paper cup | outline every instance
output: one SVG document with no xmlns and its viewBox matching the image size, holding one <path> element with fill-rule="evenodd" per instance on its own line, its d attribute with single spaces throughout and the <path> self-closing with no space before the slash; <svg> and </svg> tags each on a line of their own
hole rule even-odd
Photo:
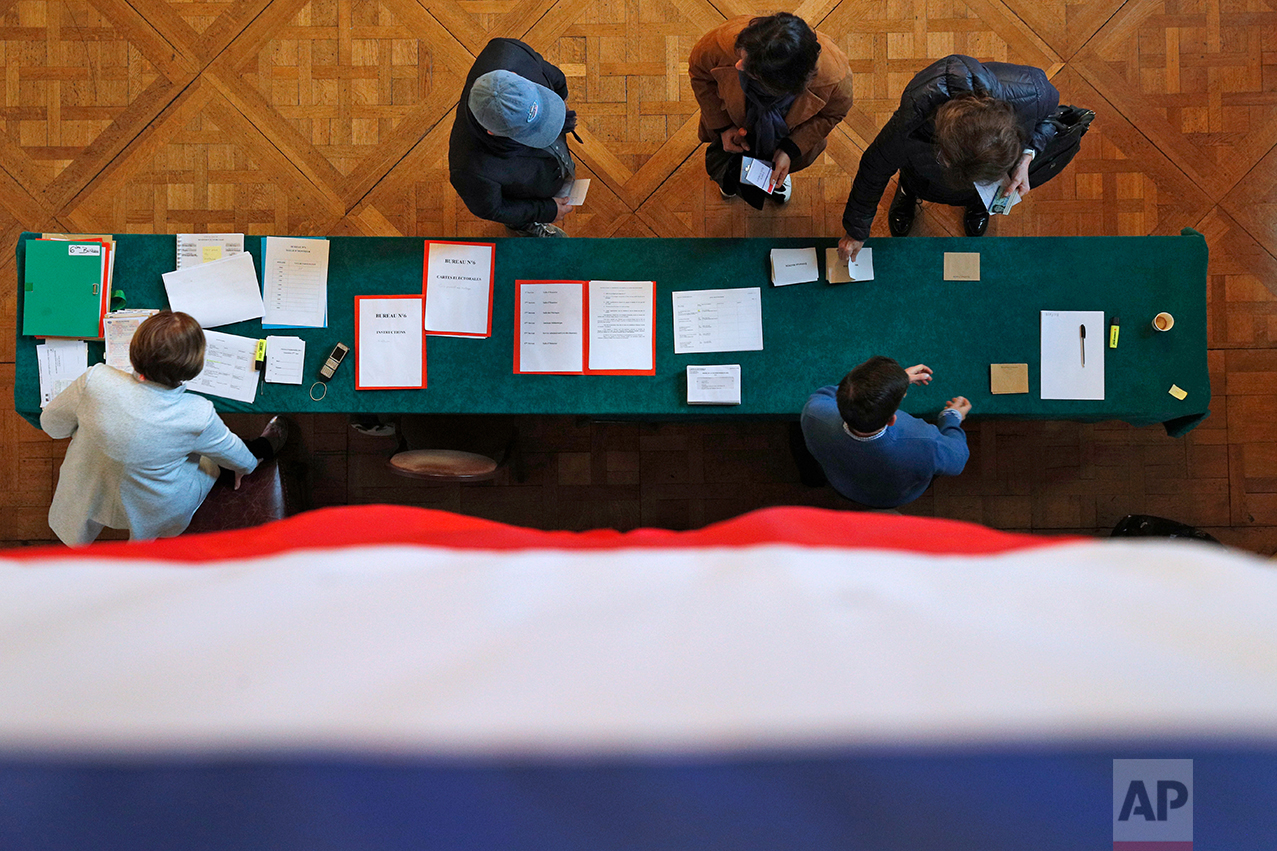
<svg viewBox="0 0 1277 851">
<path fill-rule="evenodd" d="M 1174 324 L 1174 318 L 1170 313 L 1162 312 L 1156 315 L 1152 322 L 1152 326 L 1155 331 L 1161 332 L 1170 330 Z"/>
</svg>

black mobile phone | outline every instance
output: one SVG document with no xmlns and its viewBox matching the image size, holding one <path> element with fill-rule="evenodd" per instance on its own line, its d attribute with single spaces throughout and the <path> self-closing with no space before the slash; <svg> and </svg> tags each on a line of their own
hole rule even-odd
<svg viewBox="0 0 1277 851">
<path fill-rule="evenodd" d="M 321 380 L 326 381 L 331 379 L 349 351 L 349 347 L 340 342 L 336 344 L 324 363 L 321 367 L 319 372 Z"/>
</svg>

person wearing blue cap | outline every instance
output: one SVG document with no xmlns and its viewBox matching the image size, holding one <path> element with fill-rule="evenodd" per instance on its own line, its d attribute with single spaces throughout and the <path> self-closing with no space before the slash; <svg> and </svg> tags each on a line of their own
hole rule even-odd
<svg viewBox="0 0 1277 851">
<path fill-rule="evenodd" d="M 449 148 L 450 182 L 473 215 L 501 223 L 518 236 L 563 237 L 567 234 L 555 224 L 571 211 L 567 197 L 576 173 L 565 136 L 576 127 L 576 114 L 566 108 L 567 84 L 564 73 L 523 42 L 508 38 L 494 38 L 478 56 L 468 76 L 458 105 Z"/>
</svg>

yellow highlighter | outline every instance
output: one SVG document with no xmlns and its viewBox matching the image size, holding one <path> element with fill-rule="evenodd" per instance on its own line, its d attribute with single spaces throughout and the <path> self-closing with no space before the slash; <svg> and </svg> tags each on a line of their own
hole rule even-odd
<svg viewBox="0 0 1277 851">
<path fill-rule="evenodd" d="M 1109 335 L 1109 348 L 1113 349 L 1117 348 L 1118 344 L 1120 325 L 1118 316 L 1115 316 L 1111 319 Z"/>
</svg>

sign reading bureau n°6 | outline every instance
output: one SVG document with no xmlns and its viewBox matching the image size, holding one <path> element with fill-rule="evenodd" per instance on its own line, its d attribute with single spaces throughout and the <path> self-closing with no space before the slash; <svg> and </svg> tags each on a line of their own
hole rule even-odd
<svg viewBox="0 0 1277 851">
<path fill-rule="evenodd" d="M 1193 851 L 1193 763 L 1192 759 L 1113 759 L 1113 851 Z"/>
</svg>

